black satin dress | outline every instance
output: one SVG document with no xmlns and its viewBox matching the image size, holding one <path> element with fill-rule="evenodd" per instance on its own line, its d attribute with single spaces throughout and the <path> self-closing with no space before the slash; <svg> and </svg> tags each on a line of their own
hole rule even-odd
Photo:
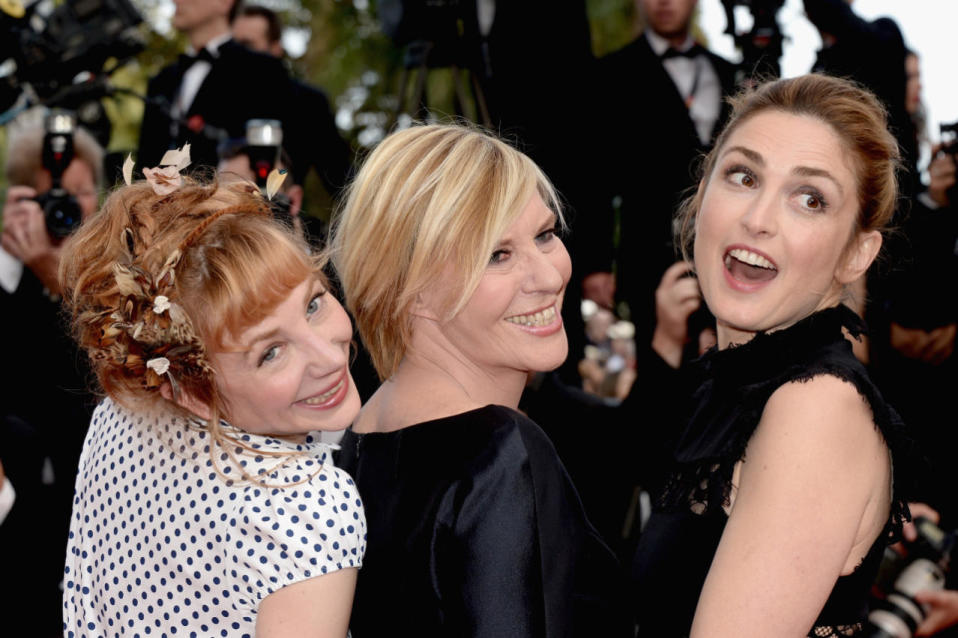
<svg viewBox="0 0 958 638">
<path fill-rule="evenodd" d="M 596 636 L 632 636 L 632 623 L 623 611 L 623 585 L 614 557 L 587 520 L 577 494 L 551 443 L 535 423 L 509 408 L 493 405 L 386 433 L 357 434 L 349 430 L 342 441 L 337 465 L 352 474 L 363 500 L 367 521 L 367 551 L 359 574 L 350 627 L 354 638 L 393 636 L 545 637 Z"/>
<path fill-rule="evenodd" d="M 903 515 L 904 461 L 912 456 L 900 419 L 881 396 L 843 334 L 843 327 L 855 336 L 865 331 L 862 321 L 844 305 L 821 311 L 782 331 L 757 335 L 746 344 L 708 353 L 697 363 L 700 384 L 693 400 L 690 420 L 675 448 L 672 472 L 639 542 L 633 566 L 635 604 L 640 636 L 688 636 L 698 599 L 728 518 L 723 508 L 729 501 L 732 474 L 761 418 L 766 403 L 774 391 L 786 383 L 807 380 L 824 373 L 850 382 L 872 409 L 875 424 L 892 453 L 894 494 L 889 520 L 856 570 L 838 579 L 809 636 L 856 636 L 867 613 L 869 593 L 886 545 L 899 532 Z"/>
</svg>

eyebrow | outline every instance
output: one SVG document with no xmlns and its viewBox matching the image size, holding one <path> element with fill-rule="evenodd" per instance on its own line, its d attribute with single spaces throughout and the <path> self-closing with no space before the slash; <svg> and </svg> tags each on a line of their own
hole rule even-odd
<svg viewBox="0 0 958 638">
<path fill-rule="evenodd" d="M 839 181 L 830 173 L 827 170 L 811 167 L 800 166 L 793 169 L 792 173 L 800 176 L 821 177 L 828 179 L 834 184 L 842 195 L 844 195 L 844 189 Z"/>
<path fill-rule="evenodd" d="M 260 342 L 270 340 L 281 331 L 281 327 L 276 327 L 258 334 L 254 334 L 252 338 L 248 342 L 251 347 L 241 352 L 250 352 L 256 344 Z M 302 304 L 304 308 L 308 305 L 310 300 L 317 294 L 319 294 L 316 290 L 316 284 L 320 284 L 318 278 L 315 283 L 307 288 Z"/>
<path fill-rule="evenodd" d="M 842 196 L 844 193 L 844 189 L 842 185 L 829 171 L 819 168 L 803 166 L 799 166 L 792 169 L 792 174 L 795 175 L 809 177 L 822 177 L 831 181 L 837 188 Z M 723 156 L 735 151 L 741 153 L 761 167 L 765 167 L 766 163 L 761 154 L 751 149 L 741 146 L 734 146 L 727 149 L 723 154 Z"/>
<path fill-rule="evenodd" d="M 744 155 L 761 167 L 765 167 L 765 161 L 761 154 L 749 148 L 741 146 L 734 146 L 729 148 L 722 154 L 723 156 L 736 151 Z"/>
</svg>

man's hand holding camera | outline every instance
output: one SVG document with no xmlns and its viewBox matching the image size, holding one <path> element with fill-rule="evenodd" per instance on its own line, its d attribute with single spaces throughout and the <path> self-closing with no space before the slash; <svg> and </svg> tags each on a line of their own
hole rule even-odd
<svg viewBox="0 0 958 638">
<path fill-rule="evenodd" d="M 933 158 L 929 166 L 929 177 L 928 196 L 940 207 L 946 207 L 950 204 L 949 195 L 956 183 L 956 168 L 955 155 L 949 152 L 940 152 L 941 144 L 933 149 Z"/>
<path fill-rule="evenodd" d="M 37 192 L 28 186 L 12 186 L 8 189 L 3 210 L 3 231 L 0 241 L 4 250 L 21 261 L 31 270 L 50 292 L 59 293 L 57 274 L 59 264 L 60 246 L 53 243 L 47 230 L 43 211 L 35 199 Z"/>
</svg>

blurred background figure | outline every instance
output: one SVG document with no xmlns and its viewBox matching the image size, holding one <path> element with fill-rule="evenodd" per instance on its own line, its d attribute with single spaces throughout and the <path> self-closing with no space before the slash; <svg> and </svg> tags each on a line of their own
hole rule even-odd
<svg viewBox="0 0 958 638">
<path fill-rule="evenodd" d="M 242 137 L 246 122 L 253 118 L 273 118 L 283 122 L 288 132 L 292 133 L 293 129 L 289 108 L 292 103 L 289 80 L 282 63 L 272 56 L 251 51 L 231 38 L 230 22 L 241 0 L 176 0 L 172 25 L 187 37 L 189 44 L 187 51 L 172 64 L 163 68 L 148 84 L 146 108 L 140 130 L 138 165 L 155 166 L 166 151 L 190 143 L 193 165 L 217 166 L 217 146 L 228 139 Z M 255 83 L 257 90 L 251 90 L 251 83 Z"/>
<path fill-rule="evenodd" d="M 17 577 L 3 578 L 0 593 L 7 610 L 31 610 L 31 614 L 6 614 L 3 629 L 23 627 L 24 635 L 53 636 L 60 630 L 60 591 L 71 503 L 78 459 L 92 408 L 92 398 L 87 392 L 86 369 L 61 319 L 58 274 L 61 248 L 80 219 L 96 211 L 104 152 L 88 132 L 79 128 L 68 135 L 70 152 L 59 166 L 53 164 L 53 146 L 67 136 L 50 133 L 41 125 L 10 132 L 5 173 L 8 184 L 3 211 L 2 248 L 0 252 L 0 329 L 6 337 L 3 360 L 7 366 L 0 417 L 0 456 L 7 479 L 16 486 L 16 499 L 0 531 L 0 572 Z"/>
<path fill-rule="evenodd" d="M 314 168 L 330 197 L 336 197 L 347 182 L 352 171 L 351 150 L 339 133 L 332 114 L 330 103 L 323 90 L 291 77 L 291 94 L 290 115 L 293 119 L 291 130 L 300 133 L 286 138 L 285 145 L 292 162 L 292 182 L 302 186 L 309 170 Z M 267 7 L 244 4 L 236 13 L 231 26 L 234 40 L 252 50 L 282 59 L 285 54 L 281 41 L 283 25 L 278 15 Z"/>
<path fill-rule="evenodd" d="M 5 475 L 3 469 L 2 462 L 0 462 L 0 524 L 2 524 L 13 505 L 15 501 L 15 491 L 11 481 Z"/>
<path fill-rule="evenodd" d="M 905 67 L 906 49 L 904 38 L 898 25 L 893 19 L 885 17 L 870 22 L 859 16 L 853 8 L 851 0 L 804 0 L 804 7 L 808 18 L 820 32 L 822 45 L 812 70 L 840 77 L 851 78 L 868 88 L 881 99 L 889 113 L 889 127 L 898 140 L 903 156 L 902 162 L 907 172 L 900 181 L 903 193 L 906 197 L 915 193 L 918 177 L 915 167 L 918 158 L 913 124 L 906 108 L 906 71 Z"/>
<path fill-rule="evenodd" d="M 617 251 L 611 252 L 612 234 L 606 238 L 606 271 L 587 275 L 586 281 L 611 277 L 612 258 L 615 262 L 615 286 L 618 298 L 628 304 L 639 342 L 651 338 L 655 322 L 655 291 L 664 272 L 677 258 L 672 242 L 674 211 L 684 192 L 693 184 L 693 169 L 698 157 L 709 147 L 728 114 L 724 100 L 735 88 L 735 70 L 733 65 L 698 43 L 692 33 L 692 21 L 698 0 L 636 0 L 637 7 L 646 22 L 646 28 L 633 42 L 600 60 L 601 94 L 607 112 L 602 121 L 609 126 L 601 136 L 603 146 L 600 152 L 608 198 L 603 211 L 612 216 L 611 199 L 619 203 L 620 230 Z"/>
<path fill-rule="evenodd" d="M 889 276 L 884 306 L 887 313 L 888 337 L 876 363 L 887 394 L 904 418 L 929 461 L 922 497 L 940 513 L 945 529 L 958 527 L 958 500 L 954 496 L 954 486 L 958 484 L 958 468 L 954 460 L 954 450 L 958 449 L 958 427 L 953 416 L 954 407 L 951 396 L 958 381 L 958 363 L 955 356 L 955 341 L 958 330 L 958 297 L 953 293 L 958 287 L 958 217 L 956 209 L 956 154 L 958 150 L 958 125 L 942 125 L 942 140 L 931 146 L 927 186 L 917 181 L 917 191 L 908 203 L 910 207 L 901 224 L 901 232 L 893 245 L 893 268 Z M 905 60 L 908 79 L 905 108 L 914 123 L 915 147 L 929 142 L 921 94 L 920 58 L 912 51 Z"/>
</svg>

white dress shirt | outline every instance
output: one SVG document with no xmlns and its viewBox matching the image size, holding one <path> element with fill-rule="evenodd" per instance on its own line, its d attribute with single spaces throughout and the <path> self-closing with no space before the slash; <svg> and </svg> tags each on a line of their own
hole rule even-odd
<svg viewBox="0 0 958 638">
<path fill-rule="evenodd" d="M 679 56 L 663 59 L 662 64 L 689 108 L 689 116 L 695 126 L 700 141 L 704 146 L 711 141 L 712 133 L 721 113 L 722 90 L 719 78 L 708 57 L 704 53 L 691 58 Z M 649 29 L 645 29 L 645 35 L 654 53 L 661 57 L 669 47 L 669 42 Z M 680 51 L 687 51 L 696 43 L 690 35 L 682 45 L 676 48 Z"/>
<path fill-rule="evenodd" d="M 173 107 L 173 114 L 178 117 L 188 112 L 203 82 L 213 66 L 206 60 L 196 60 L 184 74 Z M 231 33 L 227 32 L 210 40 L 204 48 L 215 58 L 219 56 L 218 51 L 220 46 L 231 39 Z M 196 50 L 190 47 L 185 52 L 189 55 L 196 55 Z"/>
<path fill-rule="evenodd" d="M 17 289 L 22 278 L 24 265 L 20 260 L 6 252 L 3 248 L 0 248 L 0 287 L 7 293 L 12 295 Z"/>
</svg>

